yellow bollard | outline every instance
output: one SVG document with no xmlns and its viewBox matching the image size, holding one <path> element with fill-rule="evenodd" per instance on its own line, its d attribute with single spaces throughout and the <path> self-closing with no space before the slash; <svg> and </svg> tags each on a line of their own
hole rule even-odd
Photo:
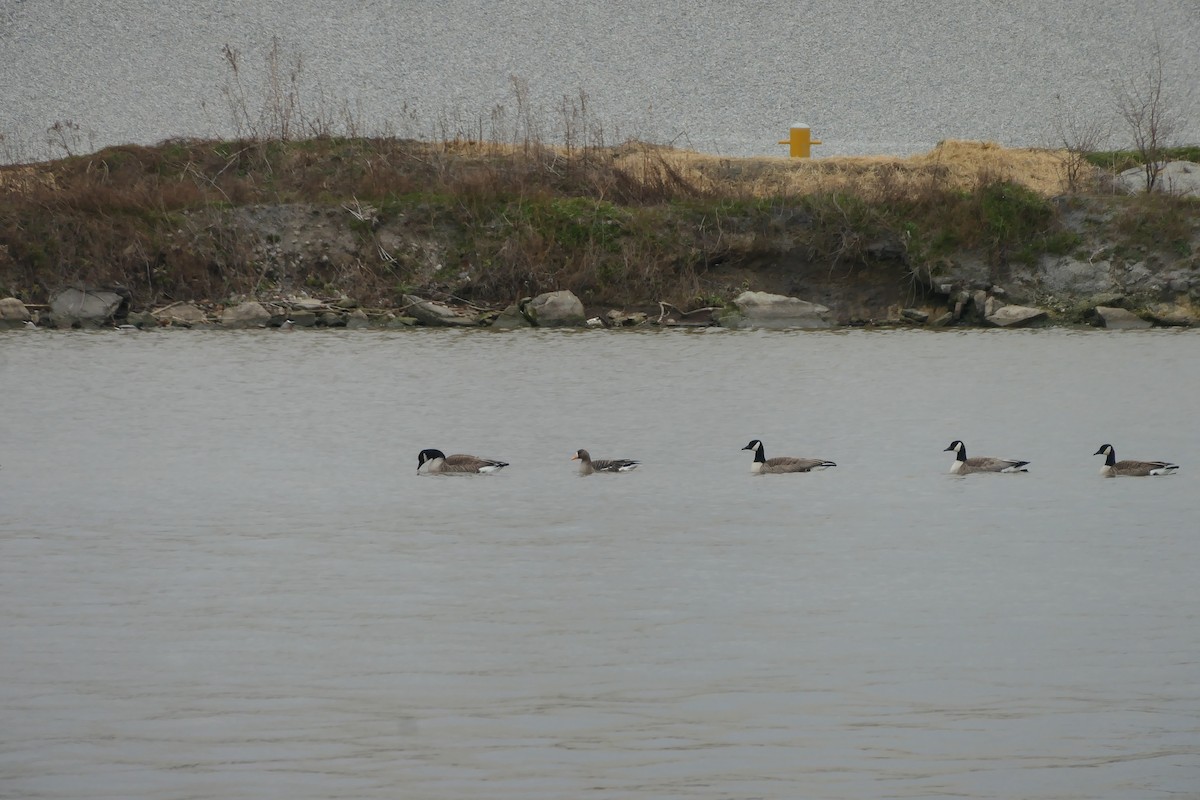
<svg viewBox="0 0 1200 800">
<path fill-rule="evenodd" d="M 790 158 L 810 158 L 810 149 L 812 145 L 819 145 L 823 143 L 819 140 L 811 139 L 811 132 L 809 126 L 797 123 L 790 128 L 790 135 L 788 140 L 782 140 L 778 143 L 790 145 Z"/>
</svg>

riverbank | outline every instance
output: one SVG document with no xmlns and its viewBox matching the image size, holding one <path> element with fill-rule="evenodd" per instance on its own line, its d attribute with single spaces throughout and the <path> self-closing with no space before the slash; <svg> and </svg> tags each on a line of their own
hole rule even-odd
<svg viewBox="0 0 1200 800">
<path fill-rule="evenodd" d="M 111 293 L 119 298 L 101 324 L 295 324 L 332 325 L 490 324 L 498 318 L 541 324 L 524 311 L 537 296 L 570 291 L 584 308 L 578 324 L 747 323 L 738 299 L 748 293 L 776 295 L 826 309 L 821 316 L 831 325 L 937 325 L 1095 323 L 1106 319 L 1097 309 L 1119 308 L 1145 324 L 1194 325 L 1200 317 L 1200 200 L 1169 194 L 1127 194 L 1108 170 L 1089 164 L 1071 173 L 1072 153 L 948 141 L 914 158 L 729 159 L 635 142 L 616 147 L 564 149 L 539 145 L 332 138 L 289 142 L 169 142 L 153 148 L 126 146 L 57 161 L 0 168 L 0 296 L 12 296 L 49 324 L 92 324 L 48 312 L 68 288 Z"/>
</svg>

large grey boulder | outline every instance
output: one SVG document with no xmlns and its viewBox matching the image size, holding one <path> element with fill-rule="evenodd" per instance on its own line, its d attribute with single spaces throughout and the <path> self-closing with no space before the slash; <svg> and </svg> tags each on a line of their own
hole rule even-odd
<svg viewBox="0 0 1200 800">
<path fill-rule="evenodd" d="M 0 328 L 17 328 L 26 327 L 25 323 L 31 321 L 31 315 L 22 301 L 14 297 L 0 298 Z"/>
<path fill-rule="evenodd" d="M 490 327 L 497 330 L 508 330 L 531 327 L 532 323 L 524 314 L 521 309 L 521 304 L 517 303 L 513 303 L 506 308 L 498 315 L 494 319 Z M 523 302 L 528 302 L 528 298 Z"/>
<path fill-rule="evenodd" d="M 992 313 L 985 317 L 986 321 L 993 326 L 1006 328 L 1023 326 L 1046 318 L 1048 311 L 1039 308 L 1013 305 L 1006 305 L 995 309 Z"/>
<path fill-rule="evenodd" d="M 538 326 L 573 326 L 585 324 L 586 320 L 583 304 L 578 297 L 568 290 L 561 290 L 538 295 L 523 307 L 524 314 Z"/>
<path fill-rule="evenodd" d="M 1175 195 L 1200 197 L 1200 165 L 1187 161 L 1172 161 L 1164 163 L 1155 181 L 1155 190 Z M 1117 177 L 1117 182 L 1131 193 L 1144 192 L 1146 184 L 1145 169 L 1139 166 L 1121 172 Z"/>
<path fill-rule="evenodd" d="M 208 322 L 205 312 L 194 304 L 180 302 L 152 312 L 153 316 L 163 325 L 177 325 L 185 327 L 192 327 L 203 326 Z"/>
<path fill-rule="evenodd" d="M 109 322 L 121 311 L 123 304 L 127 308 L 127 296 L 112 290 L 69 288 L 57 294 L 51 301 L 51 316 L 55 325 L 62 327 L 81 325 L 101 325 Z"/>
<path fill-rule="evenodd" d="M 361 308 L 356 308 L 347 315 L 345 325 L 346 329 L 365 329 L 370 327 L 370 321 L 366 313 Z"/>
<path fill-rule="evenodd" d="M 410 295 L 404 295 L 405 313 L 417 319 L 420 323 L 429 326 L 474 326 L 478 323 L 474 316 L 464 315 L 445 304 Z"/>
<path fill-rule="evenodd" d="M 256 301 L 247 301 L 232 307 L 226 308 L 222 314 L 221 322 L 224 327 L 237 328 L 265 327 L 273 315 L 264 306 Z"/>
<path fill-rule="evenodd" d="M 1105 328 L 1121 330 L 1136 329 L 1143 329 L 1153 327 L 1152 323 L 1123 308 L 1096 306 L 1095 312 Z"/>
<path fill-rule="evenodd" d="M 326 309 L 327 305 L 323 300 L 312 298 L 292 298 L 287 302 L 292 308 L 307 311 L 318 312 Z"/>
<path fill-rule="evenodd" d="M 829 308 L 797 298 L 763 292 L 745 291 L 732 301 L 736 311 L 722 316 L 720 322 L 723 327 L 780 329 L 793 328 L 829 328 L 833 326 Z"/>
<path fill-rule="evenodd" d="M 1198 321 L 1197 308 L 1187 301 L 1178 303 L 1158 303 L 1148 306 L 1145 311 L 1150 320 L 1159 325 L 1177 327 L 1195 327 Z"/>
</svg>

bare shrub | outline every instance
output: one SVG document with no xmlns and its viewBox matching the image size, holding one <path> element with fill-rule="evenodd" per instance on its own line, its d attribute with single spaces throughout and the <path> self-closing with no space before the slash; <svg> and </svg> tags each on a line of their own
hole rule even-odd
<svg viewBox="0 0 1200 800">
<path fill-rule="evenodd" d="M 56 121 L 46 129 L 47 137 L 46 141 L 52 152 L 61 150 L 64 155 L 69 157 L 93 149 L 93 137 L 91 132 L 86 131 L 77 123 L 69 119 Z"/>
<path fill-rule="evenodd" d="M 278 37 L 272 37 L 271 44 L 265 55 L 260 85 L 256 87 L 250 84 L 240 51 L 225 43 L 222 53 L 228 71 L 226 83 L 222 89 L 237 136 L 242 139 L 288 141 L 312 132 L 306 129 L 305 109 L 303 102 L 303 85 L 304 61 L 300 52 L 284 53 Z M 312 131 L 332 131 L 333 123 L 329 117 L 323 116 L 311 122 Z"/>
<path fill-rule="evenodd" d="M 610 167 L 609 186 L 615 202 L 639 204 L 653 204 L 675 200 L 710 196 L 711 189 L 702 171 L 688 171 L 686 159 L 677 159 L 672 149 L 637 141 L 629 141 L 619 149 Z"/>
<path fill-rule="evenodd" d="M 1077 192 L 1093 181 L 1095 169 L 1087 157 L 1097 151 L 1108 137 L 1109 132 L 1107 124 L 1095 116 L 1084 116 L 1070 107 L 1061 95 L 1055 94 L 1056 108 L 1052 118 L 1054 145 L 1062 151 L 1060 169 L 1064 185 L 1068 192 Z"/>
<path fill-rule="evenodd" d="M 512 75 L 510 79 L 510 90 L 516 104 L 515 121 L 515 126 L 512 132 L 512 141 L 521 145 L 526 155 L 530 155 L 531 151 L 539 149 L 545 143 L 540 123 L 541 117 L 532 105 L 528 81 L 520 76 Z"/>
<path fill-rule="evenodd" d="M 1113 91 L 1117 109 L 1131 136 L 1134 147 L 1141 157 L 1145 176 L 1146 193 L 1153 192 L 1164 165 L 1164 151 L 1178 131 L 1182 120 L 1182 110 L 1165 93 L 1165 55 L 1160 36 L 1156 30 L 1151 47 L 1145 52 L 1145 63 L 1115 81 Z"/>
<path fill-rule="evenodd" d="M 19 130 L 0 131 L 0 164 L 20 164 L 34 161 L 30 139 Z"/>
</svg>

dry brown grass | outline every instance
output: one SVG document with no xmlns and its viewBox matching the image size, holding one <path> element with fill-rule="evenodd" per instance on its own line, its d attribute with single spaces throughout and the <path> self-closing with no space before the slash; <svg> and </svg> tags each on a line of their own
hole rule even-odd
<svg viewBox="0 0 1200 800">
<path fill-rule="evenodd" d="M 927 153 L 905 158 L 882 156 L 838 157 L 810 160 L 779 158 L 729 159 L 688 151 L 644 145 L 613 148 L 613 166 L 645 181 L 666 165 L 672 167 L 681 179 L 715 194 L 726 194 L 748 198 L 792 197 L 823 193 L 849 193 L 869 200 L 921 195 L 932 188 L 970 191 L 987 182 L 1006 181 L 1020 184 L 1047 198 L 1064 192 L 1061 167 L 1066 154 L 1059 150 L 1005 148 L 990 142 L 946 140 Z"/>
<path fill-rule="evenodd" d="M 215 200 L 236 205 L 280 198 L 311 199 L 321 195 L 382 197 L 388 194 L 435 190 L 473 194 L 519 194 L 532 191 L 568 192 L 616 202 L 653 202 L 680 197 L 791 198 L 830 193 L 852 194 L 866 200 L 916 198 L 933 190 L 970 190 L 999 181 L 1013 182 L 1047 197 L 1063 193 L 1062 151 L 1006 148 L 989 142 L 944 141 L 928 153 L 905 158 L 874 156 L 807 160 L 780 158 L 725 158 L 634 141 L 615 147 L 566 150 L 545 145 L 457 141 L 432 143 L 398 140 L 344 140 L 344 144 L 280 146 L 269 142 L 216 143 L 170 142 L 166 148 L 120 147 L 58 162 L 0 168 L 0 195 L 13 198 L 41 196 L 41 203 L 86 206 L 110 202 L 120 205 L 178 207 Z M 135 195 L 122 202 L 120 194 Z"/>
<path fill-rule="evenodd" d="M 0 168 L 0 195 L 10 193 L 14 195 L 25 194 L 38 190 L 53 190 L 55 186 L 55 178 L 52 172 L 30 165 L 17 165 Z"/>
<path fill-rule="evenodd" d="M 63 282 L 121 282 L 143 299 L 217 296 L 258 291 L 271 271 L 256 259 L 254 241 L 238 235 L 230 209 L 251 205 L 301 205 L 337 209 L 373 206 L 377 213 L 369 222 L 346 215 L 343 226 L 357 244 L 346 264 L 305 263 L 301 272 L 317 283 L 376 296 L 436 279 L 408 264 L 405 247 L 385 252 L 377 228 L 390 225 L 392 238 L 434 242 L 443 253 L 433 260 L 460 264 L 481 299 L 504 299 L 553 288 L 572 288 L 608 302 L 668 299 L 681 302 L 698 293 L 697 276 L 723 262 L 766 263 L 786 251 L 840 269 L 866 263 L 868 243 L 903 236 L 912 259 L 941 257 L 956 249 L 982 248 L 999 260 L 1052 233 L 1053 215 L 1043 197 L 1060 193 L 1061 153 L 1006 149 L 990 143 L 947 141 L 928 153 L 908 158 L 867 157 L 800 160 L 781 158 L 723 158 L 634 141 L 615 147 L 558 148 L 542 144 L 326 137 L 299 141 L 173 141 L 154 148 L 126 146 L 41 164 L 0 168 L 0 245 L 9 256 L 0 267 L 0 282 L 40 298 Z M 362 275 L 369 285 L 346 286 L 347 274 Z"/>
</svg>

